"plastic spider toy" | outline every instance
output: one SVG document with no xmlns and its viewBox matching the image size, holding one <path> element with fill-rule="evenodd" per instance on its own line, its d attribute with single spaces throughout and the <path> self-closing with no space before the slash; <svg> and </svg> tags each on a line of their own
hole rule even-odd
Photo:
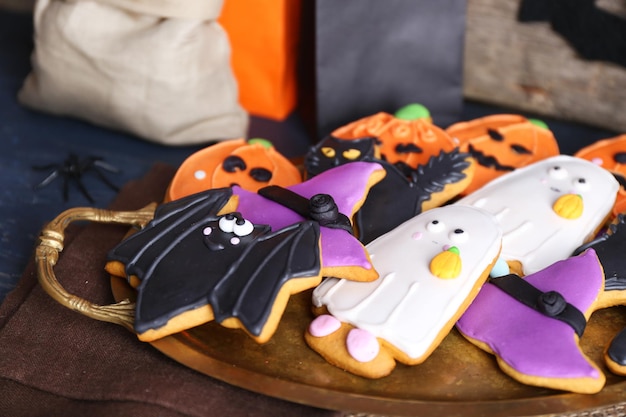
<svg viewBox="0 0 626 417">
<path fill-rule="evenodd" d="M 58 177 L 63 177 L 63 195 L 64 201 L 67 201 L 69 196 L 69 183 L 71 182 L 76 185 L 83 196 L 93 203 L 94 200 L 87 190 L 82 181 L 82 177 L 88 172 L 92 172 L 105 184 L 114 191 L 119 191 L 119 188 L 106 178 L 103 171 L 114 173 L 118 173 L 119 169 L 105 162 L 99 157 L 91 156 L 84 158 L 79 158 L 75 153 L 70 153 L 63 163 L 59 164 L 50 164 L 32 167 L 36 170 L 53 170 L 45 179 L 35 186 L 35 189 L 43 188 L 51 183 Z"/>
</svg>

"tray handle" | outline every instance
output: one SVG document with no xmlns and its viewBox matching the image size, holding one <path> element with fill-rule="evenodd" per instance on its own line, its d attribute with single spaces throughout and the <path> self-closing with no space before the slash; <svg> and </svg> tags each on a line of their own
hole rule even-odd
<svg viewBox="0 0 626 417">
<path fill-rule="evenodd" d="M 90 221 L 99 223 L 120 224 L 139 227 L 143 227 L 153 218 L 157 203 L 153 203 L 143 208 L 135 211 L 115 211 L 86 207 L 72 208 L 61 213 L 42 230 L 40 237 L 40 242 L 36 249 L 35 258 L 37 269 L 38 280 L 43 289 L 54 299 L 64 306 L 96 320 L 114 323 L 133 331 L 135 303 L 127 299 L 115 304 L 105 305 L 98 305 L 68 292 L 57 279 L 54 268 L 63 249 L 65 229 L 73 222 L 84 221 Z"/>
</svg>

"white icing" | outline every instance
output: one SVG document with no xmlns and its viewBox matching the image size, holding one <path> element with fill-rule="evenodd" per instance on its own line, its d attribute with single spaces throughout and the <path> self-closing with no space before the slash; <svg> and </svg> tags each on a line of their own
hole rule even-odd
<svg viewBox="0 0 626 417">
<path fill-rule="evenodd" d="M 313 303 L 317 306 L 325 305 L 330 313 L 340 320 L 370 332 L 377 337 L 382 338 L 412 358 L 420 358 L 433 348 L 440 332 L 449 330 L 478 280 L 498 254 L 501 241 L 501 233 L 497 222 L 491 214 L 473 207 L 452 205 L 429 210 L 411 219 L 367 245 L 373 265 L 380 274 L 380 278 L 372 282 L 357 282 L 332 278 L 325 279 L 313 292 Z M 430 262 L 445 246 L 455 246 L 459 249 L 463 267 L 459 277 L 452 279 L 441 279 L 434 276 L 429 269 Z M 467 237 L 462 243 L 450 240 L 456 229 L 461 229 Z M 432 220 L 438 220 L 442 227 L 432 227 Z"/>
<path fill-rule="evenodd" d="M 557 261 L 569 257 L 575 249 L 587 240 L 600 226 L 612 209 L 619 187 L 618 183 L 609 172 L 586 160 L 566 155 L 559 155 L 535 163 L 501 176 L 460 200 L 455 204 L 477 206 L 495 214 L 504 232 L 501 256 L 507 260 L 516 260 L 522 262 L 524 274 L 534 273 Z M 566 219 L 559 216 L 552 209 L 553 203 L 561 196 L 570 193 L 581 194 L 584 208 L 582 216 L 576 219 Z"/>
</svg>

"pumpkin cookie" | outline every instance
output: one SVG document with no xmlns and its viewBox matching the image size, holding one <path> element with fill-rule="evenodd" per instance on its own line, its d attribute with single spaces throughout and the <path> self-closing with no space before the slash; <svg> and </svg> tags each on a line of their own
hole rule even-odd
<svg viewBox="0 0 626 417">
<path fill-rule="evenodd" d="M 301 174 L 296 166 L 274 148 L 269 141 L 256 138 L 247 141 L 243 139 L 224 141 L 207 147 L 196 152 L 190 156 L 181 164 L 172 180 L 167 193 L 166 200 L 173 200 L 205 190 L 236 185 L 253 192 L 265 186 L 274 185 L 285 187 L 301 182 Z"/>
<path fill-rule="evenodd" d="M 446 132 L 459 141 L 460 151 L 469 153 L 474 157 L 477 163 L 476 171 L 472 182 L 462 194 L 469 194 L 500 175 L 549 157 L 559 155 L 559 149 L 558 144 L 552 132 L 541 122 L 516 115 L 503 114 L 483 117 L 469 121 L 457 123 L 447 128 Z"/>
<path fill-rule="evenodd" d="M 614 175 L 620 184 L 620 186 L 613 210 L 613 215 L 617 216 L 620 213 L 626 212 L 626 133 L 618 136 L 598 141 L 577 151 L 574 156 L 588 160 L 606 169 Z"/>
<path fill-rule="evenodd" d="M 365 137 L 375 137 L 381 158 L 393 164 L 401 162 L 415 169 L 418 165 L 427 163 L 430 157 L 438 154 L 442 151 L 450 151 L 457 147 L 456 142 L 441 128 L 433 124 L 430 114 L 426 108 L 418 104 L 411 104 L 400 109 L 394 114 L 381 112 L 360 119 L 333 131 L 332 136 L 342 139 L 355 139 Z"/>
</svg>

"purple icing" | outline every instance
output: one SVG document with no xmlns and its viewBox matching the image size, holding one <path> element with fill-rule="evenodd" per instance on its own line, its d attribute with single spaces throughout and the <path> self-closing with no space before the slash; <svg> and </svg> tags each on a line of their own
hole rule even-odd
<svg viewBox="0 0 626 417">
<path fill-rule="evenodd" d="M 493 352 L 519 373 L 526 375 L 548 378 L 588 378 L 597 379 L 601 377 L 599 372 L 582 353 L 576 340 L 574 329 L 567 324 L 541 314 L 515 300 L 488 282 L 482 288 L 478 295 L 456 324 L 460 332 L 470 338 L 487 344 Z M 556 263 L 524 278 L 544 293 L 551 290 L 560 292 L 567 301 L 584 313 L 588 312 L 603 287 L 603 272 L 595 252 L 591 249 L 582 254 Z"/>
<path fill-rule="evenodd" d="M 306 181 L 287 188 L 304 197 L 309 198 L 316 194 L 323 193 L 331 195 L 338 207 L 339 211 L 349 217 L 358 209 L 365 199 L 371 174 L 383 168 L 378 164 L 370 162 L 354 162 L 328 170 Z M 363 245 L 352 235 L 344 230 L 321 227 L 322 262 L 324 267 L 358 266 L 367 269 L 372 268 Z M 255 193 L 247 191 L 234 185 L 233 191 L 239 198 L 237 210 L 247 219 L 256 224 L 268 224 L 275 230 L 303 220 L 301 216 L 290 210 Z"/>
</svg>

